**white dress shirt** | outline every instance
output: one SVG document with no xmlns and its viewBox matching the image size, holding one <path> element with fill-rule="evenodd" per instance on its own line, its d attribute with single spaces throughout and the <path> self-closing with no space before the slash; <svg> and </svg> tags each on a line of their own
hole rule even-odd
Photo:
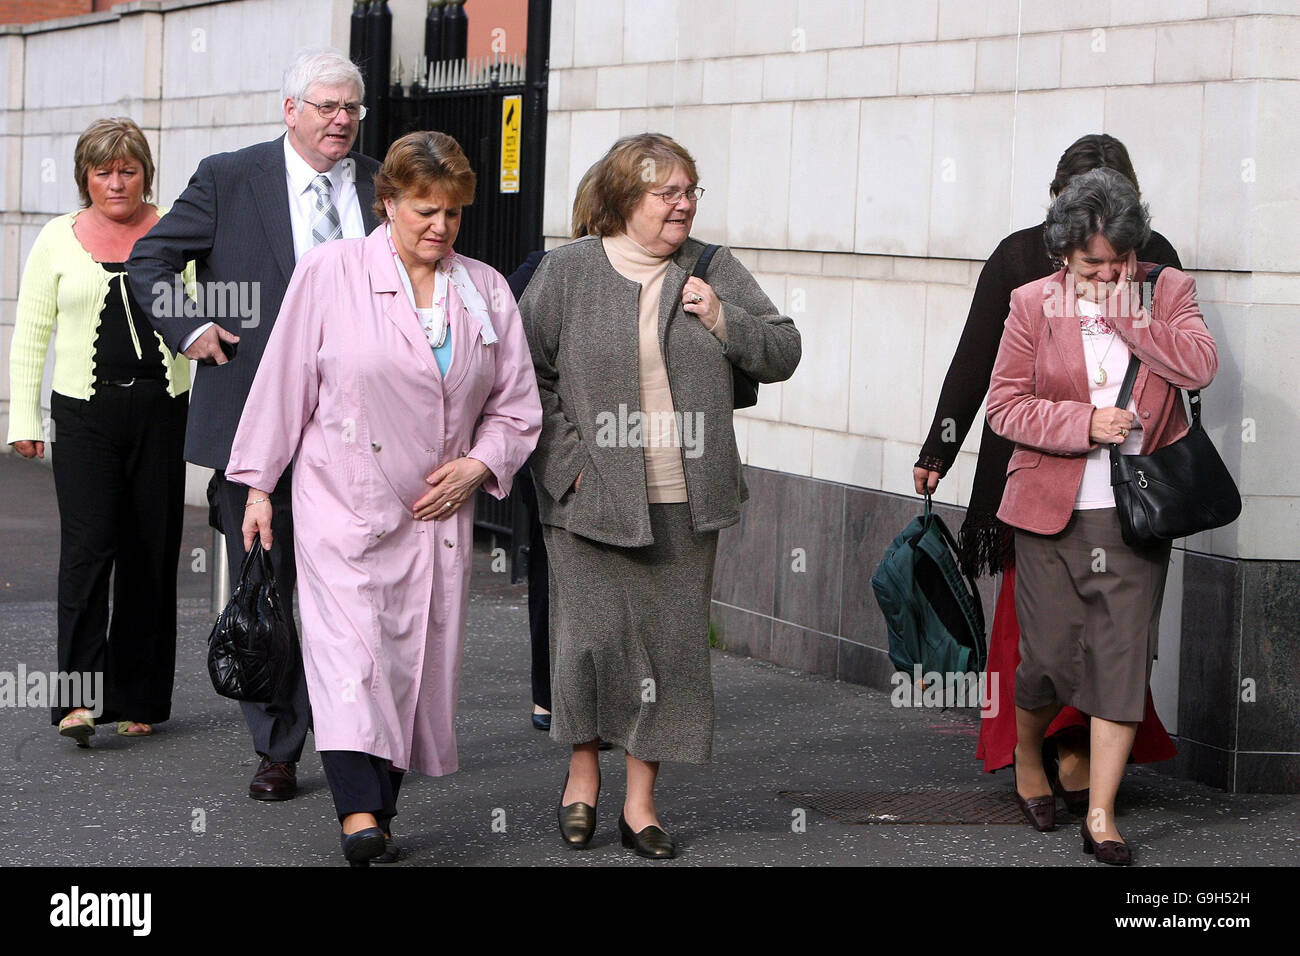
<svg viewBox="0 0 1300 956">
<path fill-rule="evenodd" d="M 294 150 L 287 134 L 283 137 L 291 223 L 294 241 L 296 261 L 315 245 L 312 233 L 312 221 L 315 209 L 316 193 L 310 186 L 319 173 Z M 331 183 L 331 197 L 338 212 L 343 238 L 353 239 L 365 237 L 365 227 L 355 187 L 355 162 L 346 157 L 325 173 Z"/>
<path fill-rule="evenodd" d="M 293 147 L 286 132 L 282 139 L 285 157 L 286 185 L 289 200 L 290 218 L 296 261 L 316 244 L 312 232 L 312 223 L 317 195 L 310 185 L 318 174 Z M 355 186 L 355 162 L 346 156 L 326 172 L 331 184 L 331 196 L 339 215 L 343 238 L 365 238 L 365 226 Z M 181 347 L 183 353 L 214 323 L 208 322 L 199 327 L 184 340 Z"/>
</svg>

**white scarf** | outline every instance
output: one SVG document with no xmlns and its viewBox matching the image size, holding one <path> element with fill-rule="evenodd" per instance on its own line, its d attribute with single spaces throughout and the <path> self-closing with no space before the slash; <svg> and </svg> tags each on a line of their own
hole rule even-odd
<svg viewBox="0 0 1300 956">
<path fill-rule="evenodd" d="M 445 302 L 448 279 L 454 285 L 462 302 L 470 314 L 479 324 L 481 338 L 485 344 L 494 344 L 497 338 L 485 300 L 475 286 L 464 264 L 453 250 L 437 263 L 435 272 L 434 311 L 434 327 L 432 347 L 439 347 L 445 340 L 447 325 L 446 308 L 438 309 L 436 303 Z M 417 307 L 412 286 L 405 266 L 397 252 L 391 236 L 391 226 L 386 226 L 386 232 L 400 279 L 413 309 L 419 316 L 422 310 Z"/>
</svg>

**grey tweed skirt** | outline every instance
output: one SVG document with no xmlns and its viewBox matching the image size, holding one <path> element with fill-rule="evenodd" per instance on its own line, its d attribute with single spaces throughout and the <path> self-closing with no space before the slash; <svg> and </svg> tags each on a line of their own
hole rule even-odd
<svg viewBox="0 0 1300 956">
<path fill-rule="evenodd" d="M 630 549 L 596 542 L 555 527 L 543 528 L 550 565 L 550 637 L 552 700 L 551 739 L 564 744 L 584 743 L 598 736 L 623 747 L 640 761 L 710 762 L 714 713 L 708 630 L 717 532 L 694 533 L 688 504 L 649 505 L 654 544 Z"/>
<path fill-rule="evenodd" d="M 1170 543 L 1147 549 L 1134 549 L 1123 542 L 1116 510 L 1112 508 L 1075 511 L 1063 531 L 1049 536 L 1017 531 L 1015 535 L 1016 571 L 1015 602 L 1020 628 L 1020 663 L 1015 675 L 1015 705 L 1031 711 L 1052 703 L 1070 704 L 1086 714 L 1117 722 L 1140 722 L 1144 717 L 1147 686 L 1158 641 L 1158 627 L 1170 554 Z"/>
</svg>

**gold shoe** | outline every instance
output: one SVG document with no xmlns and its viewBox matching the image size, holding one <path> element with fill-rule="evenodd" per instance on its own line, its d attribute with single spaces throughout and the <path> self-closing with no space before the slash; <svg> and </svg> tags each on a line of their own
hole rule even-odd
<svg viewBox="0 0 1300 956">
<path fill-rule="evenodd" d="M 578 802 L 566 806 L 561 803 L 557 809 L 559 827 L 562 838 L 571 849 L 585 849 L 594 834 L 596 823 L 596 806 Z M 569 776 L 567 771 L 561 791 L 561 802 L 566 789 Z M 597 803 L 599 791 L 599 777 L 598 786 Z"/>
<path fill-rule="evenodd" d="M 638 856 L 650 859 L 673 859 L 676 854 L 675 844 L 665 831 L 658 826 L 650 825 L 637 832 L 633 832 L 622 814 L 620 814 L 619 827 L 623 847 L 634 850 Z"/>
<path fill-rule="evenodd" d="M 74 739 L 78 747 L 89 748 L 88 738 L 95 733 L 94 719 L 87 710 L 83 710 L 70 712 L 59 722 L 58 731 L 61 736 L 69 737 Z"/>
</svg>

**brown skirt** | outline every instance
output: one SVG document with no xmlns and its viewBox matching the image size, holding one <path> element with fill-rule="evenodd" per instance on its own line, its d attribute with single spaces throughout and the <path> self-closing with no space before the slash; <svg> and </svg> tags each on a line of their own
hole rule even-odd
<svg viewBox="0 0 1300 956">
<path fill-rule="evenodd" d="M 1084 713 L 1117 722 L 1140 722 L 1144 715 L 1147 685 L 1158 642 L 1158 626 L 1170 553 L 1169 542 L 1150 549 L 1134 549 L 1123 542 L 1116 509 L 1076 510 L 1062 532 L 1051 536 L 1015 531 L 1017 575 L 1015 599 L 1021 630 L 1020 661 L 1015 680 L 1015 706 L 1032 710 L 1052 704 L 1072 705 Z"/>
</svg>

